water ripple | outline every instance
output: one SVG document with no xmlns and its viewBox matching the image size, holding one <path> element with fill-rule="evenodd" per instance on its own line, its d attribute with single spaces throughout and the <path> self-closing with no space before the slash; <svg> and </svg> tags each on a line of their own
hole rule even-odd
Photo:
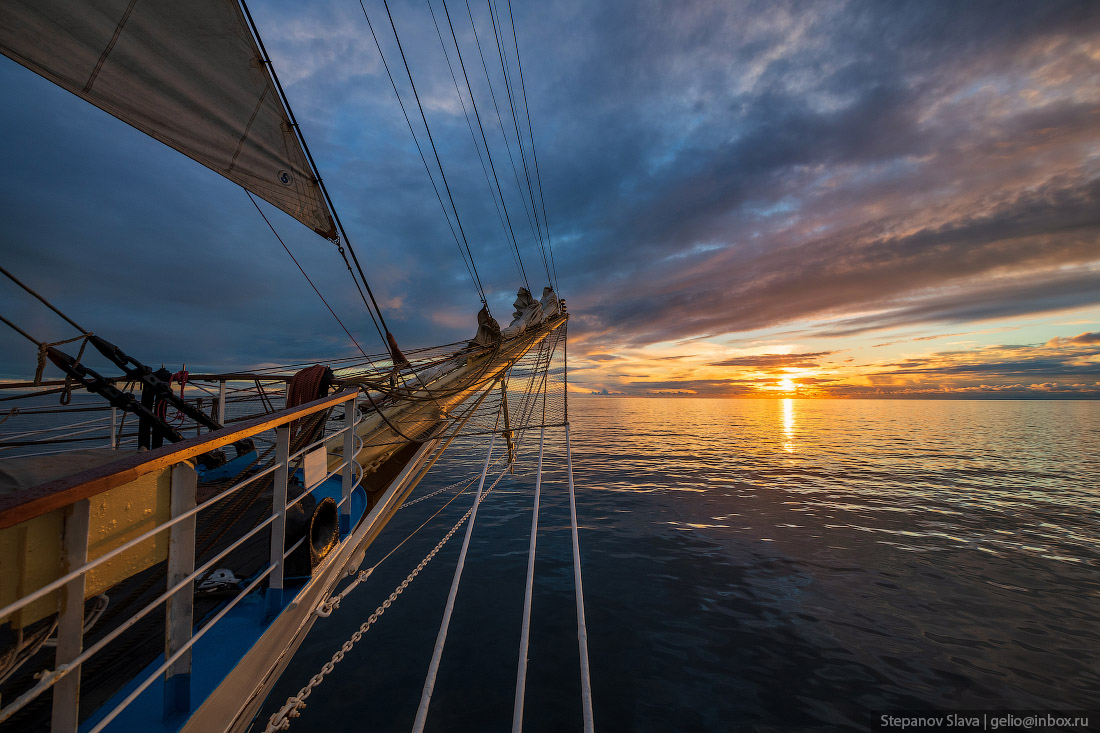
<svg viewBox="0 0 1100 733">
<path fill-rule="evenodd" d="M 625 511 L 593 525 L 586 539 L 586 571 L 596 579 L 603 626 L 589 629 L 601 649 L 615 656 L 624 624 L 647 651 L 626 670 L 603 659 L 603 672 L 634 680 L 633 693 L 597 684 L 598 711 L 622 730 L 748 729 L 772 725 L 877 729 L 875 711 L 908 709 L 1089 708 L 1100 688 L 1100 493 L 1100 411 L 1095 403 L 577 399 L 574 404 L 575 468 L 581 485 L 614 487 L 616 493 L 588 492 L 583 499 L 588 510 L 622 505 Z M 637 549 L 629 560 L 602 556 L 606 549 L 627 544 Z M 655 563 L 667 568 L 662 574 L 645 571 Z"/>
<path fill-rule="evenodd" d="M 878 730 L 883 712 L 932 708 L 945 711 L 1096 708 L 1100 666 L 1100 403 L 636 399 L 589 398 L 570 404 L 596 723 L 603 731 Z M 510 478 L 481 508 L 428 723 L 432 730 L 507 730 L 511 715 L 533 477 Z M 458 547 L 448 546 L 354 652 L 365 663 L 360 674 L 318 688 L 297 728 L 321 731 L 343 729 L 349 720 L 369 721 L 374 730 L 408 730 L 418 699 Z M 579 683 L 563 447 L 558 436 L 547 448 L 525 722 L 526 731 L 580 730 Z M 437 540 L 427 532 L 407 544 L 304 645 L 273 700 L 295 691 Z M 480 465 L 481 449 L 458 448 L 440 463 L 439 486 Z M 424 518 L 401 512 L 388 530 L 400 537 Z M 457 501 L 439 526 L 458 518 L 469 505 Z"/>
</svg>

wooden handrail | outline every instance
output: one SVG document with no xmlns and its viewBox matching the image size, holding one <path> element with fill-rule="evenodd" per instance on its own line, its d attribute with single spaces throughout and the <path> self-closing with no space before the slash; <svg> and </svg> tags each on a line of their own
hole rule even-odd
<svg viewBox="0 0 1100 733">
<path fill-rule="evenodd" d="M 279 382 L 288 382 L 293 378 L 294 374 L 272 374 L 268 375 L 247 373 L 227 373 L 225 374 L 189 374 L 188 382 L 198 381 L 209 382 L 227 381 L 238 382 L 270 381 Z M 0 382 L 0 390 L 7 389 L 28 389 L 42 387 L 62 386 L 66 384 L 66 379 L 53 380 L 10 382 Z M 129 382 L 133 379 L 126 375 L 103 378 L 106 382 L 116 384 Z"/>
<path fill-rule="evenodd" d="M 356 395 L 358 389 L 346 389 L 336 394 L 272 414 L 262 416 L 160 448 L 124 457 L 88 470 L 0 497 L 0 529 L 7 528 L 117 487 L 150 473 L 290 422 L 351 399 Z"/>
</svg>

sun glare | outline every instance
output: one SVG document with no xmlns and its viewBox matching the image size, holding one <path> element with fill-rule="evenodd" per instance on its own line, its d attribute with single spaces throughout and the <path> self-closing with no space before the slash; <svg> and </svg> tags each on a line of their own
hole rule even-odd
<svg viewBox="0 0 1100 733">
<path fill-rule="evenodd" d="M 784 378 L 779 381 L 779 386 L 782 391 L 787 392 L 792 392 L 796 390 L 796 384 L 792 379 L 788 378 Z"/>
</svg>

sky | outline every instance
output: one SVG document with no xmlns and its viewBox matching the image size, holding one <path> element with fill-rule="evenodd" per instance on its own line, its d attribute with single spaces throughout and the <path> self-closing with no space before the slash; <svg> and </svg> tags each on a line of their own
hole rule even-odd
<svg viewBox="0 0 1100 733">
<path fill-rule="evenodd" d="M 569 386 L 578 394 L 726 397 L 1100 397 L 1100 4 L 1093 2 L 654 2 L 650 0 L 517 2 L 513 10 L 559 294 L 570 307 Z M 239 187 L 1 57 L 0 236 L 3 263 L 82 324 L 148 363 L 215 371 L 351 356 L 356 348 L 303 278 Z M 472 338 L 480 302 L 428 179 L 357 1 L 252 1 L 249 5 L 316 160 L 398 342 L 409 348 Z M 391 2 L 393 16 L 493 313 L 506 324 L 520 278 L 428 7 L 443 21 L 443 2 Z M 465 5 L 449 0 L 449 8 L 532 288 L 539 295 L 547 280 L 500 132 Z M 335 247 L 265 203 L 270 221 L 358 340 L 371 351 L 383 350 Z M 76 332 L 9 284 L 0 282 L 0 312 L 39 338 L 61 341 Z M 0 334 L 0 379 L 25 379 L 34 374 L 35 348 L 11 333 Z M 363 0 L 403 96 L 414 104 L 381 0 Z M 479 37 L 495 55 L 488 9 L 470 4 Z M 507 105 L 500 109 L 517 166 L 521 165 Z M 489 79 L 503 102 L 500 62 Z"/>
</svg>

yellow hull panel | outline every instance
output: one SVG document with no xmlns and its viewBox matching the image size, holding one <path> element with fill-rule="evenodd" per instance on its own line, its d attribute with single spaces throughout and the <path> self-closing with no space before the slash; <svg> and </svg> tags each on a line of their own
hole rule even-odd
<svg viewBox="0 0 1100 733">
<path fill-rule="evenodd" d="M 98 495 L 90 500 L 88 560 L 94 560 L 168 520 L 170 514 L 170 469 L 163 469 Z M 59 509 L 0 531 L 0 606 L 5 606 L 58 578 L 64 573 L 61 538 L 67 509 Z M 166 559 L 168 540 L 167 533 L 160 533 L 98 566 L 87 574 L 85 598 L 98 595 L 125 579 Z M 61 593 L 57 591 L 13 613 L 10 618 L 0 619 L 0 624 L 10 620 L 13 628 L 23 628 L 58 611 Z"/>
</svg>

